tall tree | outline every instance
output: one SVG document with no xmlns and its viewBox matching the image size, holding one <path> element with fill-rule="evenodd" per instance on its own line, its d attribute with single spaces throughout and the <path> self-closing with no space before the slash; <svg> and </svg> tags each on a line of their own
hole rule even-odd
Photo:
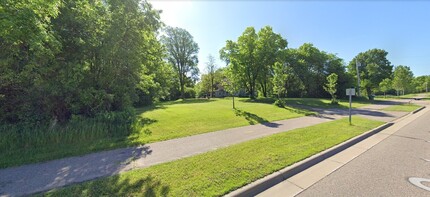
<svg viewBox="0 0 430 197">
<path fill-rule="evenodd" d="M 91 116 L 109 111 L 127 110 L 136 99 L 136 90 L 138 86 L 148 90 L 147 82 L 160 73 L 163 61 L 162 56 L 163 50 L 157 38 L 157 32 L 161 25 L 159 18 L 159 11 L 153 10 L 149 2 L 137 0 L 95 0 L 31 1 L 25 0 L 11 1 L 1 1 L 2 21 L 0 31 L 1 48 L 0 61 L 0 95 L 4 95 L 0 101 L 0 121 L 12 122 L 17 121 L 25 121 L 42 122 L 42 120 L 53 119 L 59 121 L 67 121 L 73 114 L 78 115 Z M 13 110 L 2 106 L 13 106 Z M 14 28 L 18 26 L 24 28 Z"/>
<path fill-rule="evenodd" d="M 177 74 L 177 76 L 179 81 L 181 96 L 180 96 L 183 100 L 184 96 L 185 85 L 188 77 L 198 74 L 198 69 L 197 65 L 198 63 L 198 59 L 197 55 L 199 51 L 198 43 L 194 42 L 192 35 L 184 29 L 176 27 L 167 27 L 165 30 L 165 35 L 162 36 L 161 39 L 167 50 L 168 54 L 168 59 L 169 63 L 173 66 Z"/>
<path fill-rule="evenodd" d="M 268 91 L 270 90 L 271 80 L 273 76 L 273 67 L 275 62 L 279 61 L 281 56 L 283 52 L 287 46 L 287 40 L 285 39 L 279 34 L 274 33 L 270 26 L 264 26 L 258 33 L 258 39 L 256 45 L 256 61 L 258 62 L 260 69 L 259 73 L 258 82 L 260 85 L 260 90 L 264 97 L 268 97 Z"/>
<path fill-rule="evenodd" d="M 384 94 L 384 97 L 386 97 L 386 92 L 392 89 L 392 80 L 389 78 L 388 78 L 384 79 L 384 80 L 380 82 L 379 86 L 380 92 L 381 90 Z"/>
<path fill-rule="evenodd" d="M 272 80 L 274 85 L 273 88 L 275 93 L 277 94 L 279 100 L 283 95 L 287 94 L 286 93 L 286 85 L 288 77 L 286 66 L 287 65 L 277 62 L 276 62 L 273 67 L 273 69 L 274 75 Z"/>
<path fill-rule="evenodd" d="M 366 93 L 371 100 L 373 91 L 378 88 L 379 84 L 382 80 L 391 76 L 393 67 L 390 62 L 387 58 L 388 53 L 384 50 L 380 49 L 372 49 L 365 52 L 360 53 L 351 60 L 348 66 L 348 70 L 352 75 L 356 77 L 357 75 L 356 62 L 359 62 L 361 65 L 358 69 L 360 76 L 361 83 L 360 88 L 366 90 Z"/>
<path fill-rule="evenodd" d="M 413 84 L 414 88 L 415 86 L 415 91 L 418 92 L 424 92 L 428 91 L 428 87 L 430 86 L 430 75 L 425 76 L 425 75 L 423 76 L 419 76 L 415 78 L 414 77 Z"/>
<path fill-rule="evenodd" d="M 210 82 L 209 86 L 210 84 L 209 92 L 210 90 L 210 98 L 212 98 L 213 97 L 214 87 L 215 73 L 217 69 L 217 65 L 215 63 L 215 58 L 211 55 L 209 55 L 208 58 L 208 62 L 206 64 L 206 70 L 209 77 Z"/>
<path fill-rule="evenodd" d="M 242 35 L 238 38 L 237 42 L 229 40 L 226 42 L 226 46 L 220 50 L 221 59 L 227 60 L 229 65 L 233 73 L 243 85 L 249 94 L 250 98 L 255 98 L 255 94 L 257 89 L 257 83 L 260 84 L 260 88 L 263 96 L 267 96 L 273 75 L 273 66 L 275 62 L 279 60 L 280 55 L 287 45 L 287 41 L 280 35 L 274 33 L 271 27 L 268 26 L 264 27 L 257 33 L 253 27 L 246 28 Z"/>
<path fill-rule="evenodd" d="M 412 72 L 408 66 L 407 66 L 400 65 L 395 67 L 393 76 L 393 88 L 397 90 L 397 92 L 400 92 L 400 90 L 403 94 L 404 96 L 405 92 L 411 89 L 413 77 L 413 73 Z"/>
</svg>

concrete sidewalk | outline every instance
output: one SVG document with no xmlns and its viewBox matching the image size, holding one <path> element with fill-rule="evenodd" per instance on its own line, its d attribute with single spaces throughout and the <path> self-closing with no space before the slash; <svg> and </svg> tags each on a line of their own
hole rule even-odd
<svg viewBox="0 0 430 197">
<path fill-rule="evenodd" d="M 272 122 L 230 129 L 181 138 L 148 144 L 140 147 L 126 148 L 119 149 L 94 153 L 78 157 L 72 157 L 40 163 L 9 168 L 0 170 L 0 196 L 17 196 L 31 194 L 44 191 L 74 183 L 81 182 L 101 177 L 108 176 L 135 169 L 148 167 L 157 164 L 175 160 L 206 152 L 231 145 L 289 130 L 305 127 L 344 117 L 348 115 L 345 110 L 326 110 L 320 111 L 320 116 L 311 116 Z M 373 110 L 356 109 L 354 114 L 364 116 L 373 119 L 382 119 L 389 121 L 405 115 L 407 113 L 391 112 L 380 112 Z"/>
</svg>

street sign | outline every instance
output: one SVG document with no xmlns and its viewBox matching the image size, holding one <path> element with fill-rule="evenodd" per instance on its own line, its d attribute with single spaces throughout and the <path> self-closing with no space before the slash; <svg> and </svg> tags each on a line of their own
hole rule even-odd
<svg viewBox="0 0 430 197">
<path fill-rule="evenodd" d="M 352 103 L 352 96 L 355 96 L 355 88 L 349 88 L 347 89 L 346 90 L 346 95 L 349 96 L 349 122 L 351 125 L 351 111 L 352 105 L 351 107 Z"/>
<path fill-rule="evenodd" d="M 346 89 L 346 95 L 349 96 L 355 96 L 355 88 L 350 88 Z"/>
</svg>

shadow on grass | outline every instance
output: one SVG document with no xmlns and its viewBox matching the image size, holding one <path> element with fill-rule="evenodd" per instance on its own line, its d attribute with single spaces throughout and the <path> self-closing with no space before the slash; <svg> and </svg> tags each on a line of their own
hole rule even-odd
<svg viewBox="0 0 430 197">
<path fill-rule="evenodd" d="M 315 115 L 317 115 L 317 113 L 306 109 L 296 108 L 298 107 L 290 106 L 287 105 L 283 108 L 293 113 L 302 114 L 306 116 Z"/>
<path fill-rule="evenodd" d="M 271 104 L 273 104 L 276 100 L 277 99 L 271 98 L 259 98 L 253 99 L 247 98 L 249 99 L 240 100 L 240 102 L 258 103 Z"/>
<path fill-rule="evenodd" d="M 151 104 L 153 105 L 143 107 L 135 108 L 136 115 L 139 115 L 145 112 L 147 112 L 160 109 L 164 109 L 166 108 L 164 104 L 162 103 L 158 103 L 160 104 Z"/>
<path fill-rule="evenodd" d="M 235 110 L 235 115 L 238 116 L 243 117 L 247 120 L 250 125 L 258 124 L 259 123 L 265 126 L 270 127 L 278 127 L 280 124 L 269 122 L 268 120 L 261 117 L 255 114 L 245 111 L 237 109 L 233 109 Z"/>
<path fill-rule="evenodd" d="M 181 99 L 174 101 L 168 101 L 155 103 L 151 105 L 147 106 L 141 107 L 136 108 L 136 113 L 137 115 L 147 112 L 160 109 L 166 109 L 167 106 L 179 104 L 189 104 L 206 103 L 213 102 L 216 100 L 212 99 L 194 98 L 190 99 Z"/>
<path fill-rule="evenodd" d="M 168 196 L 170 191 L 170 186 L 162 183 L 161 181 L 155 179 L 150 175 L 143 177 L 138 177 L 137 180 L 123 179 L 123 180 L 117 175 L 108 178 L 104 178 L 89 182 L 82 185 L 78 185 L 64 188 L 64 190 L 54 191 L 44 194 L 44 196 L 70 196 L 68 195 L 77 196 L 143 196 L 147 197 L 164 196 Z"/>
</svg>

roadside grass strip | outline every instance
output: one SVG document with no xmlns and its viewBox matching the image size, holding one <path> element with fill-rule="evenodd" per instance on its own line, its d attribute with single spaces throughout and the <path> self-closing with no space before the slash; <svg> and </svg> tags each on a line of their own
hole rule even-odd
<svg viewBox="0 0 430 197">
<path fill-rule="evenodd" d="M 353 125 L 349 125 L 348 119 L 346 118 L 277 134 L 267 137 L 257 139 L 202 154 L 142 169 L 135 170 L 116 175 L 74 185 L 59 189 L 53 190 L 41 195 L 52 196 L 220 196 L 237 189 L 267 175 L 300 161 L 383 124 L 383 122 L 371 120 L 356 116 L 353 120 Z"/>
<path fill-rule="evenodd" d="M 138 132 L 132 134 L 129 139 L 133 142 L 140 144 L 171 139 L 215 131 L 237 127 L 257 124 L 274 121 L 302 117 L 307 115 L 316 114 L 310 111 L 302 109 L 290 107 L 280 108 L 270 103 L 248 102 L 249 99 L 243 98 L 235 98 L 236 109 L 232 109 L 232 102 L 231 98 L 225 98 L 223 99 L 195 99 L 181 100 L 163 103 L 154 106 L 137 109 L 141 112 L 140 116 L 143 121 L 142 129 Z"/>
<path fill-rule="evenodd" d="M 263 103 L 243 102 L 247 98 L 236 98 L 236 109 L 232 109 L 232 101 L 230 97 L 223 99 L 190 99 L 159 103 L 151 106 L 137 109 L 133 120 L 127 121 L 119 121 L 117 117 L 109 118 L 88 118 L 78 119 L 64 125 L 58 125 L 51 129 L 49 125 L 37 127 L 21 127 L 17 125 L 0 125 L 0 168 L 8 167 L 86 154 L 99 151 L 132 146 L 216 131 L 225 129 L 274 121 L 301 117 L 315 113 L 302 109 L 291 107 L 280 108 L 270 103 Z"/>
<path fill-rule="evenodd" d="M 421 106 L 413 104 L 401 104 L 399 105 L 395 105 L 384 108 L 381 110 L 390 111 L 396 111 L 407 112 L 411 112 L 421 107 Z"/>
</svg>

